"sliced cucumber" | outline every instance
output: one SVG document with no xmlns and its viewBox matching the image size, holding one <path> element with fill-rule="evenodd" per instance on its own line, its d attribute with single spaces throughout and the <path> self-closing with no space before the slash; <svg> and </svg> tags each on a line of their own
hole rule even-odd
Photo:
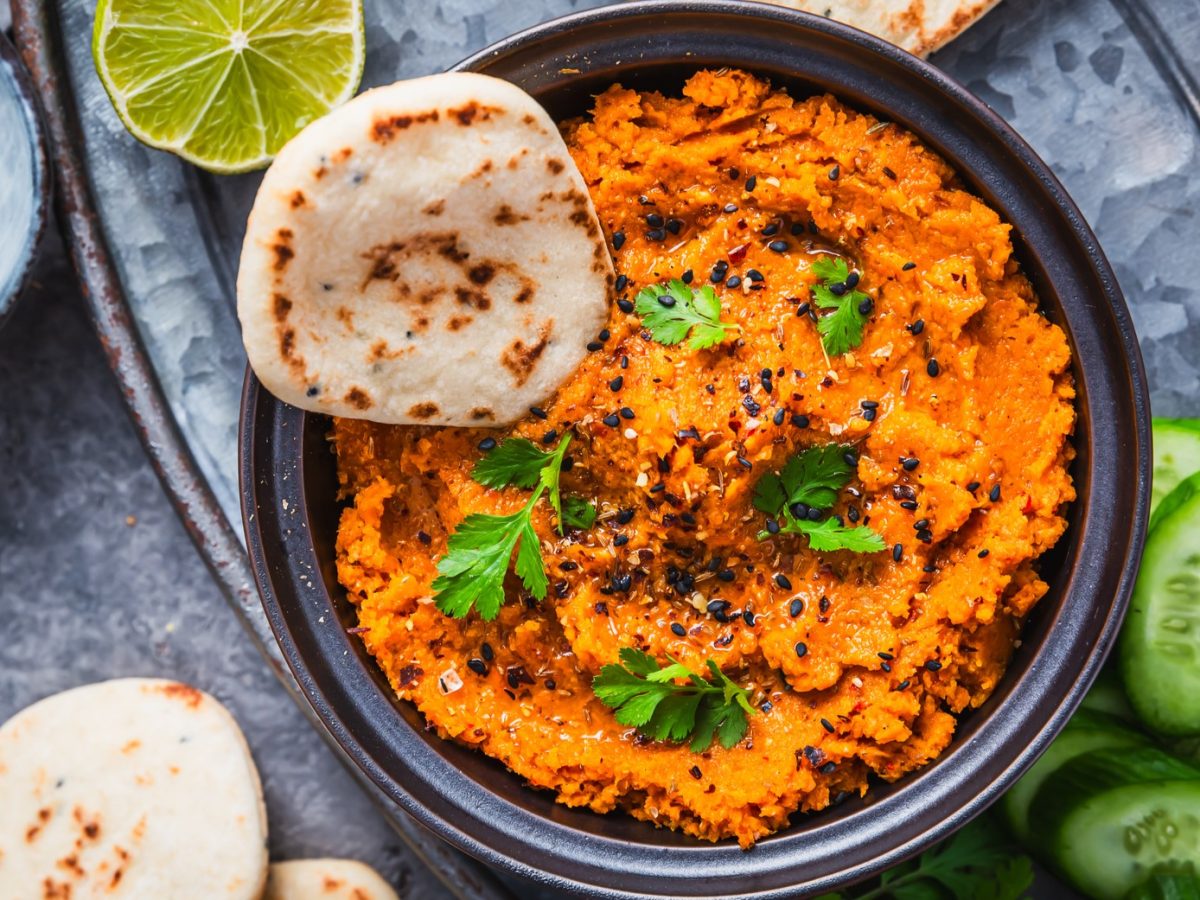
<svg viewBox="0 0 1200 900">
<path fill-rule="evenodd" d="M 1093 711 L 1107 714 L 1133 726 L 1139 725 L 1137 718 L 1129 703 L 1121 678 L 1118 664 L 1115 658 L 1110 658 L 1083 700 L 1076 718 L 1084 711 Z"/>
<path fill-rule="evenodd" d="M 1064 730 L 1031 768 L 1009 789 L 1000 802 L 1001 809 L 1015 836 L 1028 845 L 1030 837 L 1029 811 L 1038 790 L 1051 775 L 1070 759 L 1090 751 L 1105 748 L 1116 749 L 1149 746 L 1149 741 L 1141 735 L 1126 728 L 1121 721 L 1105 713 L 1080 708 Z"/>
<path fill-rule="evenodd" d="M 1125 900 L 1200 900 L 1200 877 L 1193 873 L 1172 873 L 1168 874 L 1157 874 L 1133 889 L 1126 895 Z"/>
<path fill-rule="evenodd" d="M 1119 648 L 1121 668 L 1129 701 L 1142 720 L 1151 728 L 1166 735 L 1183 736 L 1200 733 L 1200 471 L 1176 486 L 1155 511 L 1130 609 L 1122 630 Z"/>
<path fill-rule="evenodd" d="M 1188 871 L 1200 864 L 1200 770 L 1151 746 L 1126 750 L 1101 749 L 1084 753 L 1064 763 L 1037 793 L 1029 813 L 1033 839 L 1068 880 L 1094 900 L 1117 900 L 1157 871 Z"/>
<path fill-rule="evenodd" d="M 1151 508 L 1152 514 L 1163 499 L 1183 480 L 1193 473 L 1200 472 L 1200 419 L 1155 419 L 1152 425 L 1154 449 Z"/>
</svg>

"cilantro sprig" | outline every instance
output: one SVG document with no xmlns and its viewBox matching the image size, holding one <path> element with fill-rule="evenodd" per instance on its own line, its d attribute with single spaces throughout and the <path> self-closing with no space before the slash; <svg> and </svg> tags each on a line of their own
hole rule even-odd
<svg viewBox="0 0 1200 900">
<path fill-rule="evenodd" d="M 721 304 L 714 289 L 709 285 L 694 289 L 679 279 L 673 279 L 666 285 L 650 285 L 640 291 L 635 299 L 635 312 L 643 318 L 643 323 L 657 342 L 668 346 L 678 344 L 687 339 L 690 348 L 696 350 L 712 347 L 724 341 L 732 324 L 720 320 Z"/>
<path fill-rule="evenodd" d="M 876 900 L 881 897 L 896 900 L 928 900 L 944 896 L 977 900 L 1019 900 L 1026 897 L 1034 876 L 1031 861 L 1003 837 L 1003 829 L 983 820 L 976 820 L 948 840 L 918 857 L 884 872 L 876 886 L 864 890 L 823 894 L 817 900 Z"/>
<path fill-rule="evenodd" d="M 605 705 L 613 709 L 619 723 L 637 728 L 652 739 L 663 741 L 682 741 L 690 737 L 690 749 L 695 753 L 707 749 L 715 736 L 727 750 L 743 739 L 748 727 L 746 715 L 756 712 L 749 700 L 749 691 L 739 686 L 725 675 L 712 659 L 706 661 L 712 678 L 704 678 L 669 656 L 670 664 L 664 667 L 652 656 L 640 650 L 626 647 L 620 650 L 620 664 L 605 665 L 593 681 L 593 691 Z"/>
<path fill-rule="evenodd" d="M 474 466 L 472 478 L 490 488 L 514 486 L 534 490 L 523 508 L 509 515 L 469 514 L 449 537 L 447 552 L 437 562 L 438 575 L 432 585 L 438 610 L 457 618 L 465 617 L 474 607 L 485 621 L 494 619 L 505 599 L 504 582 L 510 563 L 523 586 L 537 600 L 545 599 L 548 583 L 539 540 L 532 523 L 533 510 L 544 494 L 555 512 L 560 535 L 567 528 L 586 528 L 595 523 L 595 506 L 579 497 L 561 497 L 560 473 L 571 435 L 565 434 L 553 451 L 544 451 L 523 437 L 504 440 Z"/>
<path fill-rule="evenodd" d="M 810 518 L 810 511 L 825 512 L 835 504 L 839 493 L 850 481 L 858 467 L 848 446 L 832 444 L 809 448 L 791 457 L 778 473 L 768 473 L 760 478 L 755 487 L 752 503 L 756 508 L 779 521 L 779 533 L 806 535 L 811 549 L 818 551 L 848 550 L 863 553 L 878 552 L 886 548 L 882 535 L 865 526 L 845 526 L 838 517 Z M 757 535 L 761 541 L 773 535 L 765 530 Z"/>
<path fill-rule="evenodd" d="M 814 301 L 819 308 L 834 311 L 818 319 L 817 326 L 826 352 L 832 356 L 842 355 L 861 345 L 863 337 L 863 330 L 868 314 L 863 309 L 869 309 L 870 299 L 868 295 L 855 289 L 854 285 L 846 283 L 852 276 L 845 260 L 839 257 L 821 256 L 812 265 L 812 271 L 823 282 L 812 287 Z"/>
</svg>

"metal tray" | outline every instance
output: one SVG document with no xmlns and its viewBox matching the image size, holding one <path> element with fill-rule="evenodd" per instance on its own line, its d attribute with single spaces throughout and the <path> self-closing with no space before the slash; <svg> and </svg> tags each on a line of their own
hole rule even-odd
<svg viewBox="0 0 1200 900">
<path fill-rule="evenodd" d="M 117 119 L 93 70 L 90 51 L 92 0 L 13 0 L 15 35 L 43 98 L 59 181 L 59 213 L 99 332 L 152 462 L 227 598 L 275 672 L 298 698 L 254 593 L 239 524 L 236 452 L 237 415 L 244 361 L 235 315 L 233 285 L 242 230 L 259 176 L 214 177 L 135 142 Z M 1157 415 L 1200 415 L 1200 159 L 1200 0 L 1007 0 L 935 59 L 1020 131 L 1064 181 L 1103 243 L 1135 315 Z M 601 4 L 592 0 L 439 0 L 376 0 L 367 3 L 367 63 L 364 86 L 437 71 L 509 32 L 561 14 Z M 445 847 L 393 808 L 379 806 L 409 846 L 459 897 L 504 897 L 509 891 L 486 869 Z"/>
</svg>

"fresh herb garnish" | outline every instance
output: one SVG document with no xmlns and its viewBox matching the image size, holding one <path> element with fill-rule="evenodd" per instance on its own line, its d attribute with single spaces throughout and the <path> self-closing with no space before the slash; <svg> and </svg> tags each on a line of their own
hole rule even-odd
<svg viewBox="0 0 1200 900">
<path fill-rule="evenodd" d="M 1020 854 L 1003 837 L 1003 829 L 980 820 L 970 824 L 948 840 L 918 857 L 883 873 L 877 885 L 864 891 L 849 891 L 821 895 L 818 900 L 877 900 L 882 897 L 897 900 L 928 900 L 944 896 L 977 900 L 1018 900 L 1026 896 L 1034 880 L 1031 859 Z"/>
<path fill-rule="evenodd" d="M 643 319 L 643 323 L 657 342 L 666 345 L 677 345 L 691 334 L 688 344 L 693 349 L 704 349 L 722 343 L 732 325 L 720 320 L 721 304 L 713 288 L 709 284 L 695 290 L 680 279 L 673 279 L 666 285 L 651 285 L 641 290 L 635 299 L 635 310 Z"/>
<path fill-rule="evenodd" d="M 862 309 L 869 309 L 870 297 L 847 283 L 851 275 L 847 263 L 841 257 L 821 256 L 812 265 L 812 271 L 823 283 L 814 285 L 812 289 L 815 303 L 821 308 L 835 311 L 818 319 L 817 326 L 827 353 L 834 356 L 844 354 L 861 345 L 863 329 L 868 314 Z"/>
<path fill-rule="evenodd" d="M 618 722 L 638 729 L 655 740 L 681 741 L 691 737 L 690 750 L 700 752 L 708 748 L 715 734 L 723 747 L 731 748 L 744 737 L 748 726 L 746 715 L 755 711 L 749 700 L 749 692 L 728 678 L 711 659 L 706 662 L 713 677 L 705 679 L 669 656 L 670 664 L 664 667 L 648 653 L 629 647 L 620 649 L 621 664 L 605 665 L 593 681 L 593 691 L 603 703 L 613 709 Z M 677 683 L 677 679 L 688 679 L 684 684 Z"/>
<path fill-rule="evenodd" d="M 538 601 L 545 598 L 548 583 L 538 537 L 532 525 L 532 512 L 544 493 L 554 510 L 560 534 L 567 528 L 587 528 L 595 521 L 595 508 L 587 501 L 574 497 L 561 498 L 559 482 L 562 464 L 572 435 L 566 434 L 552 451 L 543 451 L 525 438 L 511 438 L 502 442 L 476 464 L 471 476 L 486 487 L 499 488 L 511 486 L 535 490 L 523 508 L 505 516 L 477 513 L 466 516 L 449 538 L 446 554 L 437 561 L 438 575 L 432 585 L 438 609 L 459 619 L 475 608 L 484 620 L 494 619 L 505 599 L 503 584 L 515 549 L 516 557 L 513 569 L 528 592 Z"/>
<path fill-rule="evenodd" d="M 856 469 L 849 446 L 830 444 L 809 448 L 791 457 L 778 473 L 769 473 L 761 477 L 755 487 L 753 506 L 779 521 L 779 533 L 806 535 L 811 549 L 818 551 L 849 550 L 855 552 L 878 552 L 887 548 L 881 535 L 866 526 L 846 526 L 836 517 L 814 520 L 808 516 L 808 510 L 826 511 L 835 504 L 839 491 L 849 483 Z M 764 529 L 758 536 L 761 541 L 773 535 Z"/>
</svg>

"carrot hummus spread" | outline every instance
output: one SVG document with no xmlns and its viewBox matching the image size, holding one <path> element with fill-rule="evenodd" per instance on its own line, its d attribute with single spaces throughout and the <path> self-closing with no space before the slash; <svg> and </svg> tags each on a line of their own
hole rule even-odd
<svg viewBox="0 0 1200 900">
<path fill-rule="evenodd" d="M 1034 292 L 1013 258 L 1008 226 L 912 135 L 824 96 L 798 100 L 741 71 L 700 71 L 676 98 L 613 87 L 597 98 L 592 117 L 567 124 L 564 133 L 606 230 L 619 276 L 611 314 L 585 362 L 550 401 L 504 435 L 480 429 L 385 426 L 339 419 L 333 433 L 345 508 L 337 540 L 339 578 L 358 607 L 362 637 L 400 697 L 413 701 L 440 735 L 480 749 L 568 805 L 615 810 L 709 840 L 734 837 L 747 848 L 791 817 L 866 790 L 871 774 L 890 781 L 934 760 L 950 742 L 958 713 L 983 703 L 1003 675 L 1025 616 L 1047 589 L 1034 563 L 1065 531 L 1064 506 L 1075 497 L 1069 473 L 1074 394 L 1066 336 L 1038 313 Z M 507 601 L 493 621 L 440 613 L 430 589 L 450 534 L 470 513 L 510 514 L 526 503 L 529 491 L 485 488 L 471 470 L 497 439 L 516 434 L 547 448 L 571 432 L 562 491 L 589 499 L 599 512 L 595 525 L 559 535 L 546 502 L 532 511 L 550 585 L 544 601 L 534 601 L 510 572 Z M 703 672 L 710 660 L 751 695 L 748 733 L 730 749 L 716 742 L 700 753 L 621 724 L 593 692 L 592 678 L 629 646 Z M 814 551 L 801 535 L 763 533 L 765 516 L 752 502 L 756 483 L 801 450 L 835 443 L 848 447 L 857 469 L 830 512 L 881 536 L 882 552 Z M 731 337 L 706 350 L 655 341 L 629 300 L 638 290 L 674 278 L 715 288 Z M 866 296 L 861 345 L 829 357 L 815 323 L 813 262 L 829 255 L 844 257 Z"/>
</svg>

